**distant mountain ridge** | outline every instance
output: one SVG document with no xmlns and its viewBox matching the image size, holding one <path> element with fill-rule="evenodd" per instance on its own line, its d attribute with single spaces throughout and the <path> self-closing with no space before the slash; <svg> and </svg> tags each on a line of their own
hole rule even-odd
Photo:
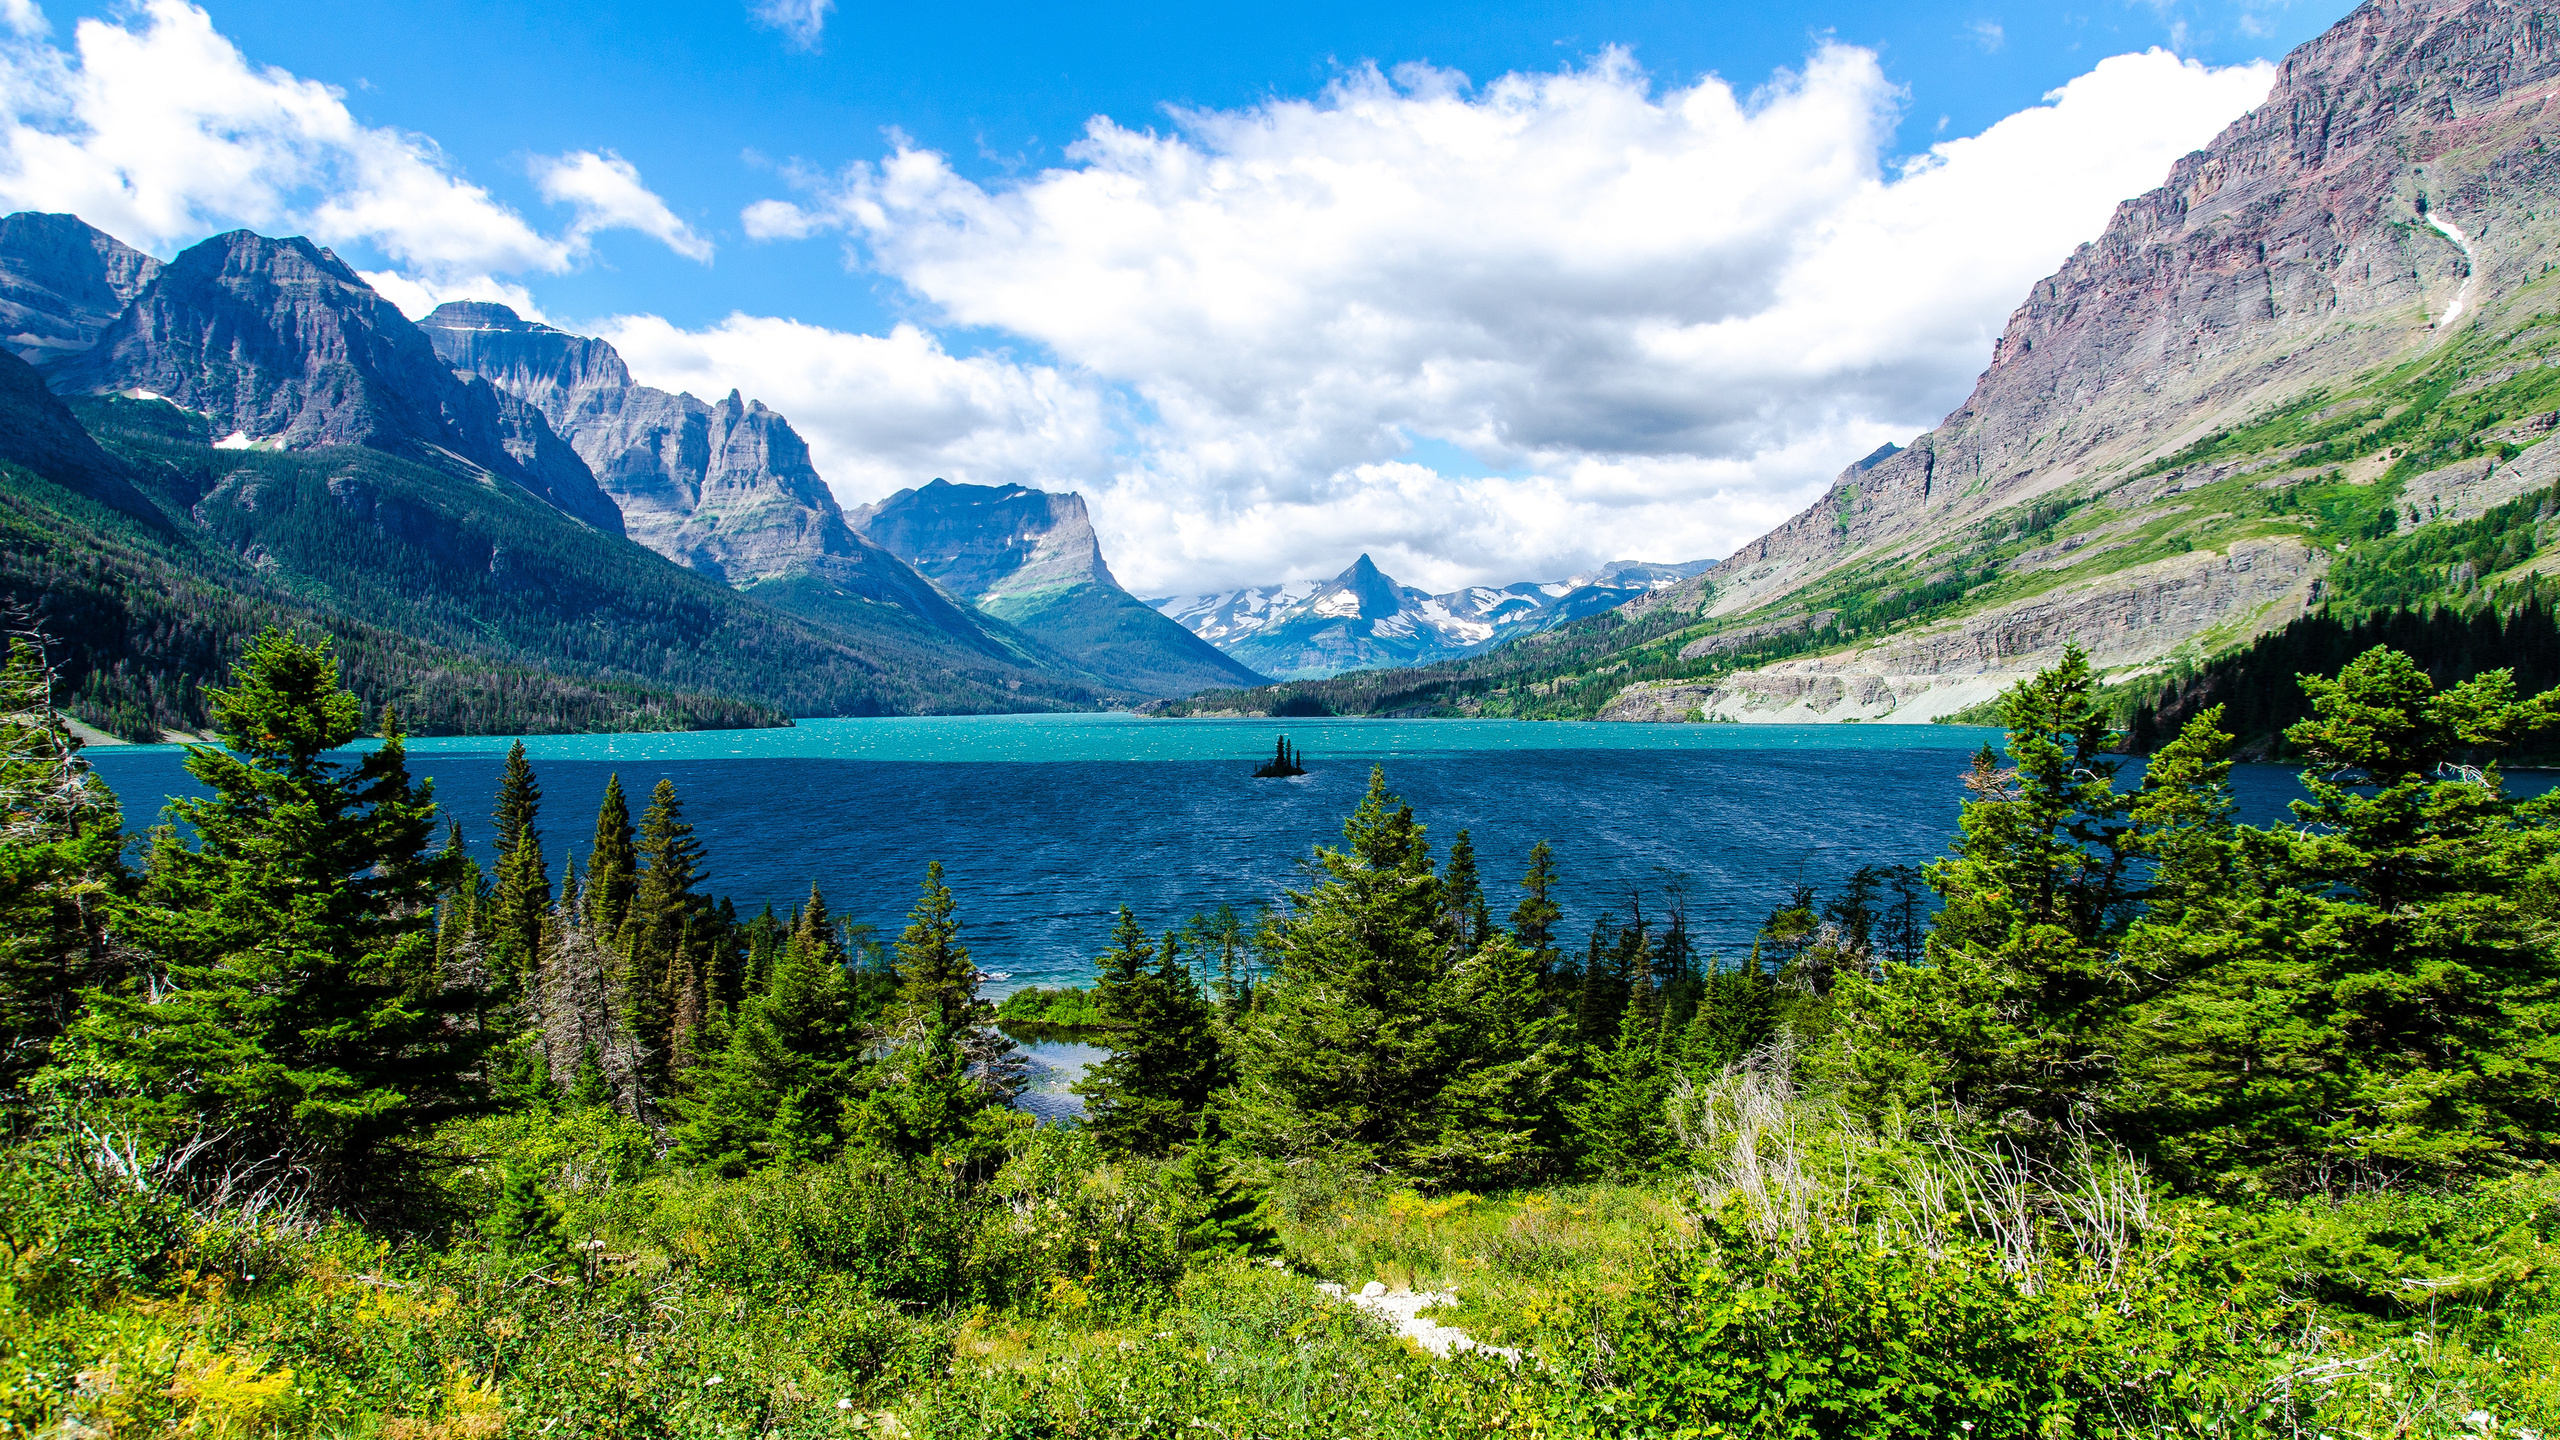
<svg viewBox="0 0 2560 1440">
<path fill-rule="evenodd" d="M 1352 670 L 1425 665 L 1476 653 L 1572 620 L 1610 610 L 1701 572 L 1714 562 L 1658 563 L 1619 561 L 1562 582 L 1469 587 L 1437 596 L 1396 583 L 1365 554 L 1330 582 L 1302 581 L 1199 595 L 1164 597 L 1146 602 L 1195 635 L 1266 674 L 1286 679 L 1322 678 Z"/>
<path fill-rule="evenodd" d="M 865 605 L 887 607 L 987 657 L 1031 663 L 1019 650 L 890 553 L 854 530 L 811 461 L 807 445 L 783 416 L 734 392 L 715 404 L 637 384 L 610 343 L 521 319 L 510 307 L 481 301 L 443 304 L 419 324 L 445 364 L 480 377 L 535 410 L 572 446 L 619 509 L 629 537 L 670 560 L 817 620 L 836 619 Z"/>
<path fill-rule="evenodd" d="M 1168 620 L 1122 588 L 1108 569 L 1083 498 L 1072 492 L 1048 492 L 1021 486 L 956 485 L 940 478 L 851 511 L 851 523 L 950 592 L 1032 636 L 1112 683 L 1154 697 L 1178 696 L 1211 686 L 1261 683 L 1264 677 Z"/>
</svg>

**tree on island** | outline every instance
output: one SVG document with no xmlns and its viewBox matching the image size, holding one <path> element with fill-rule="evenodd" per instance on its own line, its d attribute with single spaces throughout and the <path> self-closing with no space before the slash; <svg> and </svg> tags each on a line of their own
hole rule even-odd
<svg viewBox="0 0 2560 1440">
<path fill-rule="evenodd" d="M 1254 772 L 1255 778 L 1285 778 L 1301 776 L 1307 773 L 1303 766 L 1301 753 L 1284 736 L 1276 741 L 1273 758 Z"/>
</svg>

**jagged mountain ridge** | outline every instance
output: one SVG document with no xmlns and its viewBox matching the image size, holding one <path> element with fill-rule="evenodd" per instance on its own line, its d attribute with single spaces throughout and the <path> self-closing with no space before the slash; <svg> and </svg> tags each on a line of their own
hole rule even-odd
<svg viewBox="0 0 2560 1440">
<path fill-rule="evenodd" d="M 45 367 L 51 387 L 60 394 L 130 394 L 159 399 L 210 419 L 222 447 L 295 450 L 348 444 L 382 450 L 462 473 L 502 477 L 594 527 L 619 534 L 622 517 L 584 464 L 531 408 L 481 382 L 462 379 L 441 363 L 422 333 L 333 254 L 301 238 L 275 240 L 239 230 L 199 243 L 157 269 L 89 349 L 53 358 Z"/>
<path fill-rule="evenodd" d="M 506 305 L 455 301 L 441 306 L 419 324 L 445 363 L 481 378 L 536 410 L 576 451 L 617 505 L 629 537 L 675 562 L 799 612 L 824 621 L 866 605 L 897 610 L 982 655 L 1023 663 L 1038 663 L 883 548 L 856 533 L 811 461 L 807 445 L 782 415 L 733 392 L 717 404 L 637 384 L 610 343 L 524 320 Z"/>
<path fill-rule="evenodd" d="M 1200 595 L 1164 597 L 1147 602 L 1197 636 L 1267 673 L 1289 679 L 1321 678 L 1353 670 L 1429 664 L 1484 651 L 1513 639 L 1621 606 L 1661 586 L 1678 582 L 1707 568 L 1706 561 L 1669 565 L 1621 560 L 1567 581 L 1469 587 L 1436 596 L 1391 580 L 1364 554 L 1331 582 L 1303 581 Z"/>
<path fill-rule="evenodd" d="M 1264 677 L 1166 618 L 1119 586 L 1105 561 L 1082 496 L 1025 487 L 960 485 L 938 478 L 851 512 L 850 523 L 942 586 L 1117 685 L 1151 697 L 1182 695 L 1207 687 L 1260 684 Z"/>
</svg>

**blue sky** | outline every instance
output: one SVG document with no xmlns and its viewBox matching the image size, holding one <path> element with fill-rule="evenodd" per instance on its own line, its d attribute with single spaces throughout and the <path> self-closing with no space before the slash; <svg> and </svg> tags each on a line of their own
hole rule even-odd
<svg viewBox="0 0 2560 1440">
<path fill-rule="evenodd" d="M 1880 438 L 1906 438 L 1960 399 L 2011 305 L 2106 214 L 2265 91 L 2263 66 L 2344 13 L 2338 4 L 1676 4 L 865 6 L 763 18 L 745 3 L 556 7 L 440 0 L 209 4 L 210 44 L 235 47 L 247 76 L 169 123 L 194 133 L 154 177 L 134 97 L 208 68 L 173 41 L 180 0 L 145 9 L 0 1 L 19 33 L 5 76 L 16 120 L 0 181 L 13 205 L 76 209 L 160 253 L 233 224 L 313 230 L 367 270 L 427 285 L 402 299 L 511 289 L 557 322 L 610 334 L 653 383 L 748 389 L 795 417 L 848 503 L 940 473 L 1085 490 L 1131 583 L 1152 590 L 1330 573 L 1362 548 L 1417 583 L 1539 578 L 1653 541 L 1710 553 L 1764 530 Z M 1808 251 L 1812 238 L 1865 226 L 1917 258 L 1876 297 L 1850 251 Z M 1355 170 L 1368 178 L 1309 211 L 1284 198 Z M 452 188 L 453 201 L 378 180 L 390 162 Z M 1977 254 L 1956 238 L 1967 223 L 2023 237 Z M 1073 147 L 1097 115 L 1120 127 L 1107 153 Z M 122 226 L 86 170 L 116 175 Z M 1660 226 L 1662 245 L 1618 247 L 1617 234 Z"/>
</svg>

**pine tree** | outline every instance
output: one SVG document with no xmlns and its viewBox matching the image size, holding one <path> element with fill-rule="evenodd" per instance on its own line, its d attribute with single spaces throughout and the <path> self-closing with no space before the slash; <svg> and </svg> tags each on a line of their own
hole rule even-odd
<svg viewBox="0 0 2560 1440">
<path fill-rule="evenodd" d="M 1557 882 L 1551 846 L 1542 839 L 1533 846 L 1529 869 L 1520 883 L 1525 896 L 1514 910 L 1510 922 L 1513 935 L 1544 973 L 1553 969 L 1561 957 L 1554 938 L 1563 913 L 1551 896 Z"/>
<path fill-rule="evenodd" d="M 1239 1138 L 1259 1153 L 1284 1160 L 1319 1156 L 1336 1163 L 1402 1165 L 1437 1138 L 1436 1099 L 1447 1072 L 1454 1024 L 1442 1010 L 1446 949 L 1438 930 L 1444 906 L 1423 830 L 1410 810 L 1386 790 L 1382 771 L 1373 770 L 1367 794 L 1344 826 L 1345 847 L 1315 852 L 1323 881 L 1291 896 L 1277 936 L 1278 974 L 1257 994 L 1257 1012 L 1239 1036 L 1241 1076 L 1231 1119 Z"/>
<path fill-rule="evenodd" d="M 2108 723 L 2086 655 L 2073 644 L 2056 666 L 2014 686 L 2001 700 L 2012 770 L 1985 746 L 1966 781 L 1977 797 L 1963 806 L 1955 856 L 1929 865 L 1926 876 L 1947 902 L 1926 942 L 1927 965 L 1892 971 L 1879 991 L 1852 984 L 1846 1002 L 1922 1068 L 1896 1081 L 1904 1103 L 1924 1103 L 1917 1086 L 1966 1108 L 2003 1116 L 2026 1131 L 2049 1127 L 2083 1111 L 2108 1086 L 2115 1048 L 2107 1034 L 2125 1000 L 2117 950 L 2137 897 L 2131 880 L 2142 849 L 2127 796 L 2113 785 L 2117 764 L 2107 757 Z"/>
<path fill-rule="evenodd" d="M 2560 899 L 2548 878 L 2560 860 L 2560 795 L 2510 800 L 2490 756 L 2524 736 L 2560 722 L 2560 690 L 2518 700 L 2510 672 L 2492 671 L 2442 691 L 2403 653 L 2376 647 L 2328 678 L 2301 677 L 2315 713 L 2285 736 L 2310 762 L 2295 828 L 2225 831 L 2224 735 L 2189 748 L 2184 732 L 2157 760 L 2183 773 L 2191 826 L 2151 841 L 2164 891 L 2126 945 L 2143 959 L 2192 976 L 2136 1013 L 2129 1091 L 2150 1104 L 2136 1119 L 2173 1172 L 2224 1186 L 2288 1189 L 2322 1181 L 2407 1177 L 2437 1183 L 2560 1152 L 2560 1113 L 2549 1078 L 2560 1061 Z"/>
<path fill-rule="evenodd" d="M 1677 1061 L 1693 1080 L 1702 1082 L 1776 1039 L 1779 1021 L 1776 991 L 1768 976 L 1755 964 L 1726 964 L 1711 959 L 1696 1006 L 1682 1033 Z"/>
<path fill-rule="evenodd" d="M 433 909 L 453 867 L 427 850 L 435 829 L 431 781 L 411 782 L 396 716 L 384 714 L 379 748 L 351 763 L 328 758 L 361 732 L 361 704 L 340 686 L 332 648 L 267 631 L 248 647 L 229 690 L 207 692 L 226 748 L 194 747 L 187 768 L 212 794 L 171 803 L 172 815 L 194 835 L 192 848 L 169 836 L 156 847 L 143 901 L 126 914 L 125 933 L 160 959 L 166 988 L 155 998 L 111 1000 L 95 1013 L 90 1036 L 132 1067 L 161 1108 L 221 1129 L 244 1161 L 288 1155 L 308 1165 L 325 1198 L 359 1204 L 402 1185 L 409 1140 L 437 1121 L 487 1103 L 477 1076 L 485 1033 L 456 1022 L 473 1012 L 475 997 L 446 987 L 436 965 Z"/>
<path fill-rule="evenodd" d="M 1667 1116 L 1672 1079 L 1664 1060 L 1659 1019 L 1647 1006 L 1630 1005 L 1623 1014 L 1618 1041 L 1598 1058 L 1582 1102 L 1570 1110 L 1588 1166 L 1601 1175 L 1616 1181 L 1656 1174 L 1676 1147 Z"/>
<path fill-rule="evenodd" d="M 1469 830 L 1461 829 L 1452 843 L 1443 873 L 1444 921 L 1454 959 L 1470 955 L 1482 944 L 1490 926 L 1475 853 Z"/>
<path fill-rule="evenodd" d="M 701 878 L 701 853 L 671 780 L 660 779 L 640 824 L 637 853 L 643 865 L 623 928 L 637 1032 L 644 1037 L 658 1063 L 650 1079 L 661 1087 L 675 1083 L 695 1058 L 696 1033 L 706 1015 L 703 967 L 703 902 L 695 888 Z"/>
<path fill-rule="evenodd" d="M 1240 1182 L 1225 1159 L 1225 1148 L 1212 1120 L 1204 1116 L 1201 1128 L 1185 1148 L 1177 1175 L 1191 1197 L 1191 1221 L 1184 1233 L 1184 1251 L 1196 1256 L 1264 1255 L 1276 1252 L 1279 1239 L 1267 1216 L 1265 1196 Z"/>
<path fill-rule="evenodd" d="M 1111 950 L 1098 960 L 1094 999 L 1113 1035 L 1111 1054 L 1089 1067 L 1074 1091 L 1086 1101 L 1088 1130 L 1109 1153 L 1164 1156 L 1191 1138 L 1199 1129 L 1202 1113 L 1221 1082 L 1222 1054 L 1209 1011 L 1171 933 L 1152 948 L 1129 908 L 1120 908 Z"/>
<path fill-rule="evenodd" d="M 492 815 L 498 859 L 491 931 L 491 963 L 500 984 L 522 994 L 532 988 L 531 972 L 543 950 L 543 930 L 553 903 L 537 821 L 542 793 L 520 739 L 510 750 Z"/>
<path fill-rule="evenodd" d="M 982 1170 L 1000 1153 L 1007 1137 L 1030 1121 L 1009 1106 L 1024 1084 L 1020 1062 L 1009 1041 L 992 1028 L 993 1006 L 978 996 L 979 975 L 959 933 L 956 904 L 938 861 L 930 863 L 919 900 L 897 946 L 900 987 L 897 1041 L 854 1119 L 854 1129 L 865 1146 L 903 1158 L 933 1157 L 951 1166 Z"/>
<path fill-rule="evenodd" d="M 732 1175 L 760 1165 L 791 1166 L 825 1161 L 841 1150 L 865 1068 L 865 1033 L 857 1017 L 844 957 L 814 886 L 810 911 L 776 956 L 767 978 L 743 997 L 720 1045 L 694 1074 L 691 1094 L 677 1105 L 684 1119 L 675 1136 L 675 1154 L 685 1163 Z"/>
<path fill-rule="evenodd" d="M 1413 1152 L 1414 1169 L 1444 1186 L 1473 1189 L 1529 1183 L 1560 1172 L 1567 1147 L 1564 1101 L 1570 1082 L 1569 1023 L 1550 1012 L 1536 961 L 1511 935 L 1494 931 L 1448 980 L 1447 1011 L 1457 1019 L 1449 1077 L 1435 1100 L 1437 1133 Z"/>
<path fill-rule="evenodd" d="M 617 936 L 628 918 L 637 886 L 637 855 L 627 802 L 617 774 L 610 775 L 600 806 L 590 852 L 586 884 L 588 927 L 599 936 Z"/>
</svg>

